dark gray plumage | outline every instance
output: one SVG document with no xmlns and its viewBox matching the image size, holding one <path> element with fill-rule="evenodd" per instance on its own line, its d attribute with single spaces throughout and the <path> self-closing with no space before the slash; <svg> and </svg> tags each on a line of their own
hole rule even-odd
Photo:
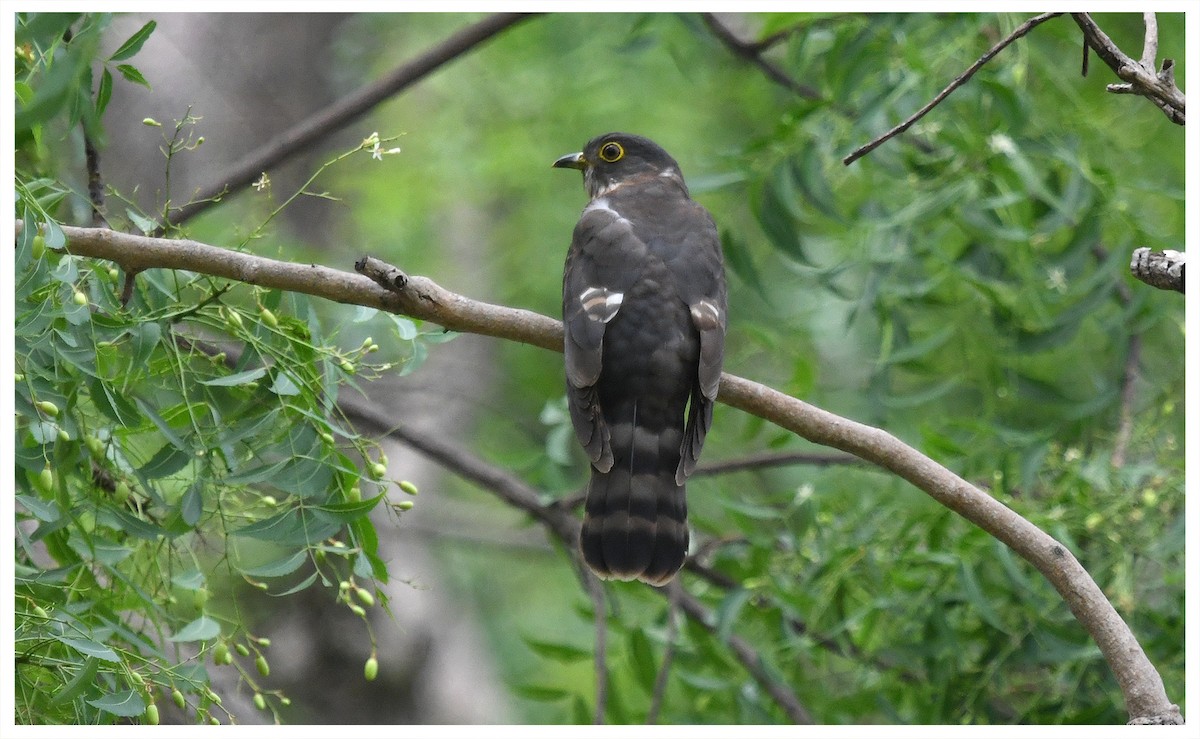
<svg viewBox="0 0 1200 739">
<path fill-rule="evenodd" d="M 612 132 L 592 139 L 581 152 L 559 158 L 553 166 L 581 169 L 590 200 L 575 228 L 564 271 L 563 306 L 568 403 L 575 431 L 592 464 L 580 548 L 589 567 L 601 577 L 666 584 L 683 564 L 688 548 L 685 482 L 694 470 L 710 425 L 722 367 L 726 321 L 726 286 L 718 232 L 708 211 L 691 199 L 676 160 L 648 138 Z"/>
</svg>

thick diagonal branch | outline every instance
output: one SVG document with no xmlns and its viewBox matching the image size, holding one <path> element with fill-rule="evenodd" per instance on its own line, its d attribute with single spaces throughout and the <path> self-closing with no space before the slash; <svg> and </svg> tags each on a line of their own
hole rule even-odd
<svg viewBox="0 0 1200 739">
<path fill-rule="evenodd" d="M 1139 721 L 1151 719 L 1174 723 L 1181 721 L 1178 707 L 1168 700 L 1163 682 L 1130 630 L 1083 567 L 1067 548 L 993 497 L 885 431 L 846 419 L 747 379 L 726 373 L 722 376 L 718 400 L 779 425 L 815 443 L 840 449 L 896 474 L 1008 545 L 1048 579 L 1101 649 L 1122 690 L 1131 719 Z M 561 322 L 532 312 L 477 302 L 444 289 L 422 277 L 388 281 L 395 291 L 378 285 L 369 278 L 317 266 L 286 263 L 189 241 L 173 241 L 117 233 L 110 230 L 63 227 L 69 253 L 114 261 L 125 267 L 183 269 L 318 296 L 344 303 L 358 304 L 402 313 L 452 329 L 508 339 L 558 351 L 562 349 Z"/>
</svg>

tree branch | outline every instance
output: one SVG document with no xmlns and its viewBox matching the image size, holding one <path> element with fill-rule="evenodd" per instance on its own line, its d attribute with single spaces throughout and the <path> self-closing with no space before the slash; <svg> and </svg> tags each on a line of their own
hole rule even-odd
<svg viewBox="0 0 1200 739">
<path fill-rule="evenodd" d="M 955 79 L 932 100 L 903 122 L 877 138 L 853 151 L 842 160 L 844 165 L 850 164 L 897 135 L 904 132 L 959 87 L 966 83 L 980 68 L 994 57 L 1009 44 L 1025 35 L 1036 26 L 1063 13 L 1044 13 L 1026 21 L 998 43 Z"/>
<path fill-rule="evenodd" d="M 1160 289 L 1177 291 L 1181 293 L 1185 293 L 1185 277 L 1186 253 L 1172 250 L 1153 251 L 1143 246 L 1133 252 L 1130 267 L 1133 276 L 1145 283 Z"/>
<path fill-rule="evenodd" d="M 701 17 L 716 37 L 737 56 L 759 67 L 769 79 L 803 97 L 812 100 L 828 102 L 818 89 L 798 82 L 773 63 L 763 57 L 763 53 L 768 45 L 744 42 L 725 26 L 711 13 L 702 13 Z"/>
<path fill-rule="evenodd" d="M 1009 546 L 1046 576 L 1096 642 L 1121 687 L 1131 719 L 1182 722 L 1178 708 L 1167 699 L 1163 682 L 1126 624 L 1085 569 L 1067 548 L 994 498 L 885 431 L 843 418 L 760 384 L 727 373 L 722 375 L 718 401 L 773 422 L 815 443 L 840 449 L 896 474 Z M 69 253 L 116 261 L 124 267 L 184 269 L 406 314 L 453 330 L 479 333 L 561 351 L 562 329 L 559 321 L 532 312 L 480 303 L 445 290 L 426 278 L 410 277 L 396 293 L 365 278 L 322 267 L 286 263 L 188 241 L 170 241 L 94 229 L 63 227 Z M 576 518 L 565 511 L 534 504 L 532 511 L 566 541 L 574 542 L 578 534 Z M 523 499 L 528 493 L 513 476 L 482 470 L 499 494 Z M 680 606 L 691 615 L 697 614 L 698 602 L 686 596 Z M 415 448 L 442 443 L 435 439 L 418 437 L 410 441 Z"/>
<path fill-rule="evenodd" d="M 169 222 L 159 229 L 156 235 L 161 235 L 171 226 L 181 224 L 219 202 L 226 196 L 250 185 L 264 172 L 317 141 L 352 122 L 386 99 L 402 91 L 444 65 L 512 26 L 528 18 L 532 14 L 497 13 L 457 32 L 434 47 L 394 69 L 383 78 L 354 92 L 301 121 L 273 140 L 242 158 L 208 185 L 199 189 L 187 204 L 169 213 Z"/>
<path fill-rule="evenodd" d="M 1146 28 L 1142 60 L 1134 60 L 1119 49 L 1109 36 L 1100 29 L 1088 13 L 1072 13 L 1071 17 L 1083 32 L 1085 42 L 1125 83 L 1108 85 L 1108 91 L 1120 94 L 1136 94 L 1147 98 L 1162 110 L 1169 120 L 1179 125 L 1185 125 L 1186 98 L 1174 83 L 1174 60 L 1164 59 L 1160 72 L 1155 73 L 1155 59 L 1158 45 L 1156 16 L 1152 13 L 1144 13 Z"/>
</svg>

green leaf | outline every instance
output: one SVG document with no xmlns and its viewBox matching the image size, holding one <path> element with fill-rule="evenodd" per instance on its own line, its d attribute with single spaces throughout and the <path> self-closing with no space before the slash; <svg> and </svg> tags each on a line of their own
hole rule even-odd
<svg viewBox="0 0 1200 739">
<path fill-rule="evenodd" d="M 146 41 L 156 28 L 156 21 L 150 21 L 144 25 L 132 35 L 109 57 L 109 61 L 121 61 L 129 58 L 138 53 Z"/>
<path fill-rule="evenodd" d="M 156 231 L 159 225 L 156 220 L 142 215 L 127 207 L 126 213 L 130 219 L 142 233 L 148 235 Z"/>
<path fill-rule="evenodd" d="M 723 230 L 721 239 L 726 263 L 736 276 L 754 290 L 760 296 L 765 298 L 766 290 L 761 275 L 745 242 L 734 237 L 729 230 Z"/>
<path fill-rule="evenodd" d="M 97 118 L 103 115 L 111 98 L 112 90 L 112 76 L 110 70 L 105 68 L 102 73 L 101 79 L 97 93 L 95 105 L 95 111 Z"/>
<path fill-rule="evenodd" d="M 88 656 L 114 663 L 120 662 L 120 658 L 114 650 L 105 645 L 90 639 L 51 635 L 58 641 Z"/>
<path fill-rule="evenodd" d="M 70 702 L 92 684 L 97 673 L 99 665 L 99 659 L 95 657 L 89 657 L 75 676 L 63 687 L 55 692 L 49 701 L 49 706 L 56 706 Z"/>
<path fill-rule="evenodd" d="M 387 495 L 383 493 L 374 497 L 355 502 L 334 503 L 321 505 L 311 506 L 311 508 L 324 512 L 334 519 L 344 523 L 348 523 L 365 515 L 369 512 Z"/>
<path fill-rule="evenodd" d="M 206 583 L 206 579 L 203 573 L 198 570 L 191 570 L 186 572 L 175 575 L 171 580 L 174 585 L 185 590 L 194 591 L 204 588 Z"/>
<path fill-rule="evenodd" d="M 142 715 L 146 709 L 146 705 L 141 695 L 133 690 L 126 690 L 119 693 L 109 694 L 98 699 L 88 700 L 87 703 L 103 711 L 122 717 L 134 717 Z"/>
<path fill-rule="evenodd" d="M 309 554 L 307 550 L 300 550 L 282 559 L 257 567 L 239 570 L 245 575 L 256 578 L 265 577 L 277 577 L 289 574 L 295 571 L 309 559 Z"/>
<path fill-rule="evenodd" d="M 279 593 L 270 593 L 274 597 L 284 597 L 304 590 L 311 586 L 318 578 L 319 572 L 313 571 L 310 575 L 300 582 L 293 586 Z"/>
<path fill-rule="evenodd" d="M 135 402 L 139 408 L 152 422 L 176 449 L 191 454 L 191 448 L 168 423 L 168 422 L 159 415 L 156 410 L 147 403 L 139 398 L 135 398 Z"/>
<path fill-rule="evenodd" d="M 148 89 L 151 89 L 151 86 L 138 69 L 130 65 L 123 64 L 117 66 L 117 69 L 126 80 L 144 86 Z"/>
<path fill-rule="evenodd" d="M 965 561 L 959 560 L 959 578 L 962 585 L 965 598 L 973 607 L 976 613 L 986 622 L 994 628 L 1002 632 L 1008 633 L 989 599 L 984 596 L 973 570 Z"/>
<path fill-rule="evenodd" d="M 270 388 L 271 392 L 281 396 L 292 396 L 299 395 L 301 391 L 295 382 L 288 373 L 281 371 L 276 374 L 275 379 Z"/>
<path fill-rule="evenodd" d="M 803 265 L 812 266 L 812 262 L 806 255 L 800 239 L 798 225 L 792 215 L 791 209 L 795 206 L 794 189 L 790 181 L 790 173 L 784 168 L 780 168 L 771 182 L 764 186 L 756 216 L 759 224 L 771 243 L 787 257 Z"/>
<path fill-rule="evenodd" d="M 330 519 L 324 513 L 307 514 L 301 509 L 292 509 L 266 518 L 233 531 L 234 534 L 271 542 L 284 546 L 314 544 L 335 534 L 342 527 L 339 523 Z"/>
<path fill-rule="evenodd" d="M 629 633 L 628 645 L 629 657 L 635 678 L 638 683 L 648 694 L 653 692 L 656 680 L 657 670 L 652 646 L 642 627 L 634 627 Z"/>
<path fill-rule="evenodd" d="M 751 597 L 751 591 L 744 588 L 739 588 L 728 593 L 718 606 L 715 614 L 716 620 L 715 634 L 723 642 L 727 642 L 737 621 L 738 616 Z"/>
<path fill-rule="evenodd" d="M 92 401 L 103 414 L 121 426 L 128 428 L 140 426 L 144 418 L 135 405 L 122 395 L 115 393 L 106 382 L 98 378 L 88 378 L 88 384 Z"/>
<path fill-rule="evenodd" d="M 174 642 L 188 642 L 205 641 L 217 637 L 220 633 L 219 623 L 207 615 L 203 615 L 186 625 L 167 640 Z"/>
<path fill-rule="evenodd" d="M 181 470 L 189 464 L 194 457 L 191 453 L 182 451 L 171 445 L 164 445 L 154 456 L 138 469 L 138 474 L 150 479 L 158 479 L 169 476 Z"/>
<path fill-rule="evenodd" d="M 539 640 L 523 635 L 522 639 L 531 650 L 538 655 L 562 663 L 572 663 L 591 659 L 592 655 L 591 650 L 564 644 L 555 643 Z"/>
<path fill-rule="evenodd" d="M 19 505 L 30 513 L 40 521 L 51 523 L 58 521 L 61 517 L 61 513 L 55 501 L 44 501 L 36 497 L 24 495 L 17 495 L 16 500 Z"/>
<path fill-rule="evenodd" d="M 193 527 L 198 523 L 203 511 L 203 498 L 202 493 L 204 486 L 204 479 L 198 479 L 191 484 L 182 497 L 180 504 L 180 515 L 182 519 L 188 526 Z"/>
<path fill-rule="evenodd" d="M 208 386 L 238 386 L 253 383 L 267 374 L 269 368 L 263 367 L 245 371 L 205 381 L 201 381 L 200 384 Z"/>
</svg>

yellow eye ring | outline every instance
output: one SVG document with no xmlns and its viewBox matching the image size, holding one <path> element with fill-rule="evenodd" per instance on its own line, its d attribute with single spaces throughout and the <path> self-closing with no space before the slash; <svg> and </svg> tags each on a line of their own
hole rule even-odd
<svg viewBox="0 0 1200 739">
<path fill-rule="evenodd" d="M 602 145 L 599 150 L 599 154 L 600 158 L 607 162 L 612 163 L 619 161 L 624 155 L 624 149 L 620 144 L 614 141 L 609 141 Z"/>
</svg>

